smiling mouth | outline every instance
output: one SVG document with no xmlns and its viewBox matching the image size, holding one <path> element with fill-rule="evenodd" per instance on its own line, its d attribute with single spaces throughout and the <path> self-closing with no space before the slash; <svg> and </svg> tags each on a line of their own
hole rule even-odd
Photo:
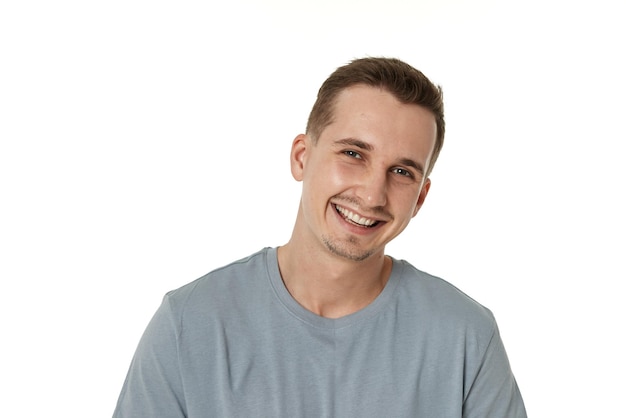
<svg viewBox="0 0 626 418">
<path fill-rule="evenodd" d="M 362 227 L 371 228 L 379 224 L 380 222 L 376 220 L 362 217 L 345 208 L 342 207 L 335 204 L 334 206 L 336 211 L 348 222 L 354 225 Z"/>
</svg>

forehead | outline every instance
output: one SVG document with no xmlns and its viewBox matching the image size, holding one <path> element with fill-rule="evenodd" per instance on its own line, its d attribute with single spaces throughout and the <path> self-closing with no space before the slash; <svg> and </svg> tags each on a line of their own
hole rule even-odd
<svg viewBox="0 0 626 418">
<path fill-rule="evenodd" d="M 418 152 L 422 155 L 426 149 L 428 155 L 434 147 L 436 132 L 436 122 L 433 113 L 420 105 L 403 103 L 385 89 L 358 84 L 348 87 L 339 93 L 334 104 L 332 121 L 322 133 L 321 137 L 326 137 L 332 141 L 346 137 L 353 137 L 371 144 L 375 147 L 395 147 L 402 145 L 407 152 Z"/>
<path fill-rule="evenodd" d="M 384 88 L 371 86 L 362 84 L 357 84 L 345 88 L 338 93 L 333 104 L 333 119 L 331 123 L 335 122 L 338 116 L 354 116 L 357 114 L 364 116 L 371 114 L 379 113 L 387 118 L 395 117 L 400 118 L 412 113 L 415 114 L 420 113 L 423 117 L 419 118 L 420 124 L 427 123 L 436 126 L 434 114 L 428 109 L 422 106 L 415 104 L 402 102 L 398 99 L 390 92 Z"/>
</svg>

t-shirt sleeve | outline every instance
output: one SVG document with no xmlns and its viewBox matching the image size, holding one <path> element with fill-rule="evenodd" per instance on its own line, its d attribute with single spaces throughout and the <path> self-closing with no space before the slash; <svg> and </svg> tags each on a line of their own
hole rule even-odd
<svg viewBox="0 0 626 418">
<path fill-rule="evenodd" d="M 114 418 L 167 417 L 175 418 L 186 416 L 178 354 L 178 327 L 171 308 L 168 296 L 165 296 L 164 300 L 147 327 L 140 341 L 132 361 L 113 416 Z"/>
<path fill-rule="evenodd" d="M 510 366 L 506 352 L 498 330 L 497 325 L 480 364 L 476 375 L 470 386 L 463 404 L 463 418 L 526 418 L 527 416 L 522 398 Z"/>
</svg>

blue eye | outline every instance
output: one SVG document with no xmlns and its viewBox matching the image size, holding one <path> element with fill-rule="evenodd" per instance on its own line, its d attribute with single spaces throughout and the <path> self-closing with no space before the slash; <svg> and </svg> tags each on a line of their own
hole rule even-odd
<svg viewBox="0 0 626 418">
<path fill-rule="evenodd" d="M 348 151 L 344 151 L 344 154 L 350 157 L 355 158 L 361 159 L 362 157 L 358 152 L 351 150 L 346 150 Z"/>
<path fill-rule="evenodd" d="M 409 171 L 405 169 L 401 168 L 395 168 L 391 171 L 402 176 L 409 177 L 413 177 L 412 173 Z"/>
</svg>

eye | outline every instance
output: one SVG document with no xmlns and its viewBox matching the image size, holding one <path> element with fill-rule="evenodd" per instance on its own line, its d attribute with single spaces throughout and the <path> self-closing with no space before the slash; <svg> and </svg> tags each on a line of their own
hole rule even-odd
<svg viewBox="0 0 626 418">
<path fill-rule="evenodd" d="M 412 173 L 408 170 L 398 167 L 391 169 L 392 172 L 401 176 L 412 178 L 414 177 Z"/>
<path fill-rule="evenodd" d="M 362 159 L 362 155 L 357 152 L 352 150 L 347 150 L 342 152 L 348 156 L 353 158 Z"/>
</svg>

